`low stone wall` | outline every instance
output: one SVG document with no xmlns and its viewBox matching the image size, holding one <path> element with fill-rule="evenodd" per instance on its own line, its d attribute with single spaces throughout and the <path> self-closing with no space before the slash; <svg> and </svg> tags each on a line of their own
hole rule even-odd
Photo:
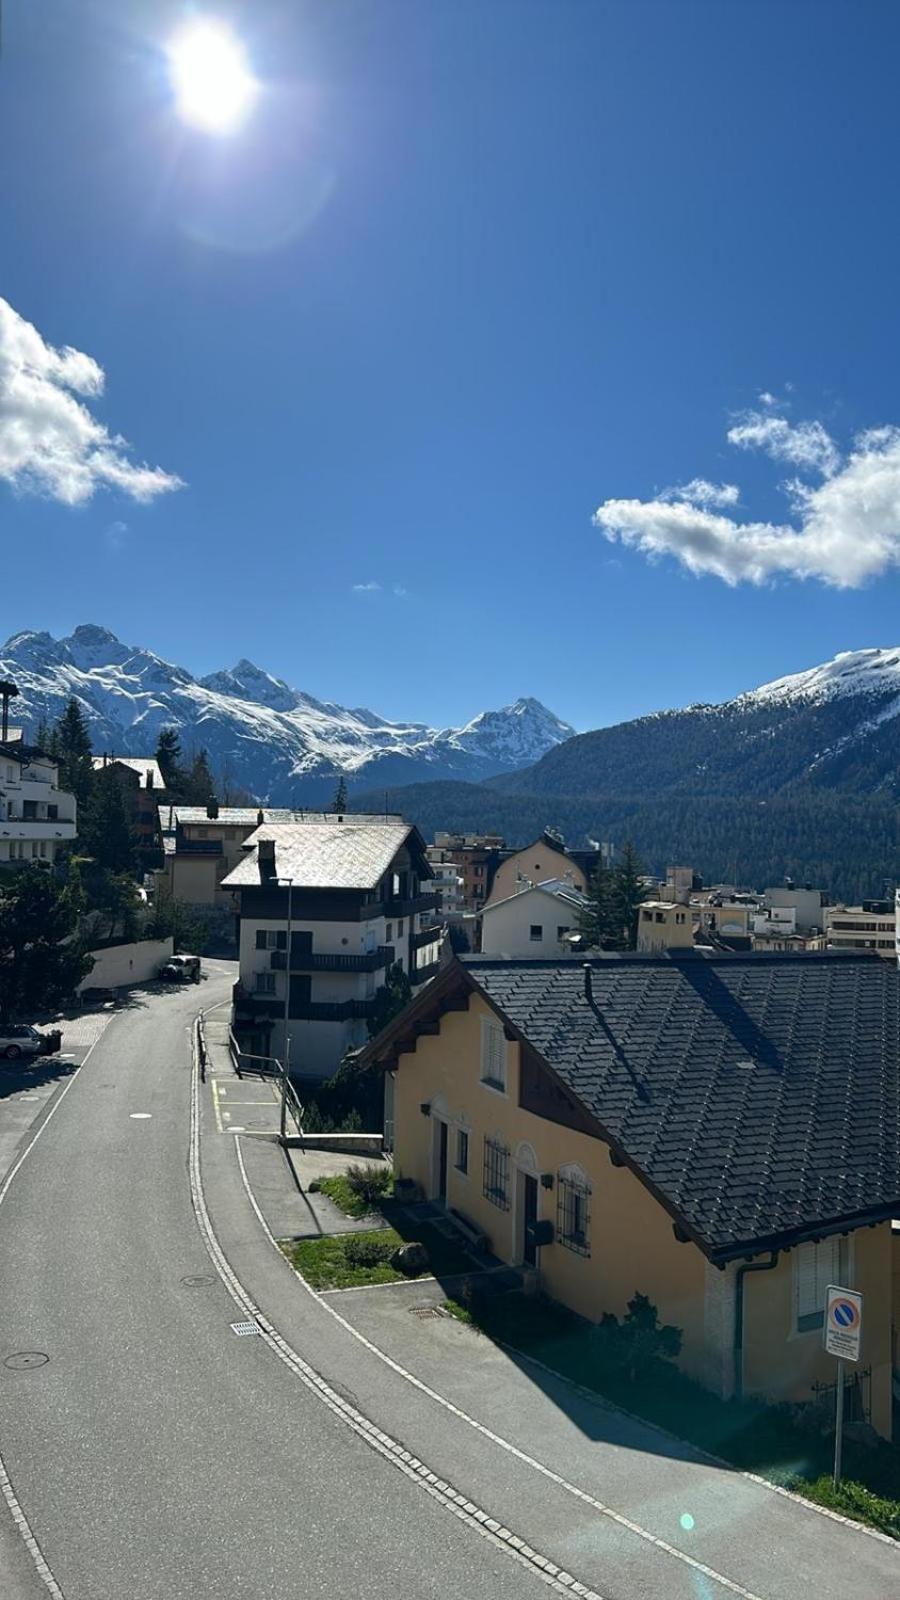
<svg viewBox="0 0 900 1600">
<path fill-rule="evenodd" d="M 359 1155 L 380 1156 L 383 1152 L 383 1135 L 379 1133 L 306 1133 L 286 1136 L 284 1141 L 286 1146 L 314 1151 L 326 1151 L 341 1152 Z"/>
<path fill-rule="evenodd" d="M 158 976 L 159 970 L 173 952 L 173 940 L 171 936 L 165 939 L 135 941 L 131 943 L 110 946 L 91 952 L 95 963 L 92 970 L 78 987 L 78 993 L 90 988 L 119 988 L 146 982 Z"/>
</svg>

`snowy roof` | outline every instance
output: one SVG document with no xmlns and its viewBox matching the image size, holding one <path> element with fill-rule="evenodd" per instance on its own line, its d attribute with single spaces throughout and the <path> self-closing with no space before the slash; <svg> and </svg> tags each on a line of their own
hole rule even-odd
<svg viewBox="0 0 900 1600">
<path fill-rule="evenodd" d="M 529 884 L 516 892 L 501 899 L 485 904 L 482 911 L 483 915 L 524 896 L 536 892 L 547 894 L 577 909 L 583 908 L 588 902 L 588 897 L 573 884 L 555 877 L 536 884 Z"/>
<path fill-rule="evenodd" d="M 165 790 L 165 783 L 159 764 L 155 758 L 120 755 L 102 755 L 92 757 L 92 764 L 95 771 L 100 770 L 109 765 L 117 764 L 135 771 L 140 777 L 142 786 L 146 786 L 148 772 L 151 776 L 151 788 Z"/>
<path fill-rule="evenodd" d="M 158 809 L 160 828 L 165 832 L 176 825 L 217 824 L 231 826 L 242 826 L 254 829 L 259 826 L 260 814 L 265 823 L 305 825 L 334 821 L 337 814 L 294 810 L 261 806 L 237 807 L 219 806 L 216 816 L 210 816 L 207 807 L 174 803 L 160 805 Z M 381 825 L 386 823 L 401 824 L 404 820 L 397 814 L 355 814 L 351 819 L 357 823 L 363 822 Z"/>
<path fill-rule="evenodd" d="M 246 840 L 247 856 L 221 883 L 226 888 L 257 887 L 266 879 L 261 879 L 256 847 L 261 840 L 275 840 L 275 877 L 292 880 L 295 888 L 331 888 L 365 890 L 375 888 L 414 829 L 407 823 L 393 819 L 374 819 L 349 816 L 341 823 L 334 817 L 295 824 L 263 824 Z"/>
</svg>

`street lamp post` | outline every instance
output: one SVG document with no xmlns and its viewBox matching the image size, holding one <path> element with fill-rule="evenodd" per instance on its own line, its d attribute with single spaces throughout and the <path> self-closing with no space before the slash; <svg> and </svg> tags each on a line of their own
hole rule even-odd
<svg viewBox="0 0 900 1600">
<path fill-rule="evenodd" d="M 286 952 L 284 1012 L 283 1016 L 284 1042 L 281 1081 L 280 1137 L 283 1143 L 286 1136 L 288 1083 L 290 1069 L 291 1037 L 289 1029 L 289 1014 L 291 966 L 292 914 L 292 900 L 293 878 L 277 879 L 280 885 L 287 885 Z"/>
</svg>

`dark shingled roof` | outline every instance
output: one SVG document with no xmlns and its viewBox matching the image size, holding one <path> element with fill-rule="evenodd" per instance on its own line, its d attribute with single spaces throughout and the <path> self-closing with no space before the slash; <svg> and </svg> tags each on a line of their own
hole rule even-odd
<svg viewBox="0 0 900 1600">
<path fill-rule="evenodd" d="M 663 956 L 591 960 L 589 999 L 583 963 L 472 959 L 456 965 L 457 985 L 473 983 L 596 1120 L 599 1132 L 714 1261 L 900 1214 L 900 975 L 895 964 L 872 954 L 706 956 L 691 951 Z M 429 1000 L 426 989 L 411 1006 L 406 1030 Z M 435 1004 L 453 983 L 450 972 L 435 982 Z M 400 1024 L 395 1021 L 384 1033 L 385 1044 Z"/>
<path fill-rule="evenodd" d="M 711 1252 L 733 1253 L 741 1243 L 803 1231 L 872 1211 L 900 1213 L 900 973 L 892 962 L 868 954 L 706 958 L 686 956 L 591 962 L 593 1002 L 586 997 L 583 964 L 473 961 L 468 968 L 479 987 L 547 1062 Z"/>
</svg>

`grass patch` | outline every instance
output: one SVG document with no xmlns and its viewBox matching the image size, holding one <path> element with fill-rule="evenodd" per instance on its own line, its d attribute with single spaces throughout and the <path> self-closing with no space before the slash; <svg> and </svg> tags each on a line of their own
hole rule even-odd
<svg viewBox="0 0 900 1600">
<path fill-rule="evenodd" d="M 291 1263 L 314 1288 L 321 1289 L 353 1287 L 404 1280 L 408 1276 L 390 1265 L 388 1258 L 400 1244 L 415 1241 L 421 1242 L 428 1252 L 429 1264 L 422 1276 L 434 1275 L 439 1277 L 464 1274 L 472 1270 L 472 1259 L 452 1240 L 445 1237 L 426 1223 L 415 1224 L 398 1215 L 395 1226 L 373 1231 L 282 1242 L 281 1247 Z"/>
<path fill-rule="evenodd" d="M 326 1195 L 348 1216 L 359 1218 L 380 1210 L 383 1201 L 391 1197 L 393 1190 L 393 1175 L 389 1167 L 368 1169 L 376 1174 L 376 1180 L 360 1185 L 354 1185 L 350 1172 L 317 1180 L 317 1191 Z"/>
<path fill-rule="evenodd" d="M 811 1407 L 719 1399 L 665 1360 L 648 1361 L 636 1382 L 608 1361 L 602 1331 L 550 1300 L 516 1293 L 446 1301 L 446 1309 L 459 1320 L 472 1324 L 492 1338 L 537 1359 L 555 1371 L 639 1417 L 651 1422 L 744 1470 L 752 1471 L 900 1540 L 900 1452 L 884 1441 L 868 1447 L 845 1437 L 843 1458 L 846 1477 L 836 1493 L 830 1480 L 833 1454 L 832 1412 L 828 1407 L 819 1427 Z"/>
</svg>

